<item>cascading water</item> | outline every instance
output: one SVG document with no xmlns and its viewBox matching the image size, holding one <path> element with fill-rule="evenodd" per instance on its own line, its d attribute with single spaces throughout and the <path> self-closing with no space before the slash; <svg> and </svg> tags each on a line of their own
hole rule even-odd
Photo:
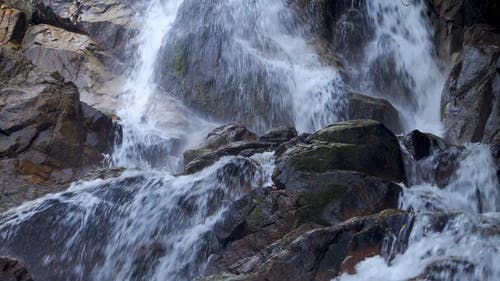
<svg viewBox="0 0 500 281">
<path fill-rule="evenodd" d="M 178 171 L 182 160 L 179 155 L 186 142 L 200 140 L 200 136 L 207 131 L 206 127 L 210 127 L 209 123 L 196 117 L 178 101 L 171 97 L 165 95 L 158 87 L 154 81 L 155 68 L 154 68 L 163 39 L 168 33 L 174 22 L 179 8 L 183 1 L 179 0 L 172 1 L 152 0 L 146 12 L 141 15 L 143 29 L 139 37 L 139 46 L 137 63 L 124 88 L 124 105 L 118 113 L 124 129 L 122 142 L 116 149 L 111 160 L 114 166 L 135 168 L 136 167 L 165 168 L 172 172 Z M 191 135 L 188 140 L 185 135 Z"/>
<path fill-rule="evenodd" d="M 361 76 L 361 82 L 360 91 L 387 99 L 400 111 L 407 130 L 417 129 L 438 135 L 442 135 L 442 125 L 440 121 L 440 101 L 442 89 L 444 82 L 444 74 L 435 55 L 433 40 L 433 33 L 429 19 L 427 15 L 425 1 L 408 1 L 407 5 L 403 1 L 385 0 L 378 1 L 366 1 L 367 14 L 370 20 L 369 24 L 374 28 L 374 38 L 365 48 L 364 61 L 360 71 L 357 75 Z"/>
<path fill-rule="evenodd" d="M 116 178 L 74 183 L 67 191 L 42 198 L 0 215 L 0 251 L 22 258 L 42 280 L 192 280 L 203 273 L 206 258 L 220 247 L 215 227 L 230 204 L 246 192 L 245 188 L 272 185 L 273 153 L 256 154 L 251 158 L 225 157 L 197 174 L 172 176 L 180 168 L 182 148 L 198 141 L 213 124 L 198 117 L 180 101 L 185 93 L 168 83 L 189 84 L 185 75 L 206 76 L 217 73 L 214 79 L 222 84 L 213 88 L 238 85 L 230 102 L 215 98 L 229 112 L 242 112 L 235 120 L 253 120 L 251 125 L 261 131 L 276 125 L 295 125 L 300 132 L 311 132 L 339 119 L 345 106 L 345 85 L 336 67 L 325 64 L 305 37 L 303 27 L 297 26 L 287 1 L 255 0 L 202 1 L 194 0 L 152 0 L 147 11 L 142 15 L 140 45 L 136 66 L 125 88 L 124 108 L 118 112 L 124 129 L 123 141 L 112 156 L 113 165 L 131 168 Z M 407 250 L 389 261 L 379 256 L 368 259 L 358 265 L 356 275 L 342 275 L 338 280 L 400 280 L 417 276 L 433 266 L 447 269 L 432 274 L 445 274 L 437 280 L 499 280 L 500 273 L 493 261 L 500 260 L 499 237 L 493 233 L 498 225 L 499 198 L 496 171 L 487 146 L 469 146 L 463 153 L 459 168 L 445 190 L 424 182 L 404 190 L 400 208 L 416 212 L 416 218 Z M 438 134 L 442 131 L 439 119 L 439 103 L 443 74 L 432 52 L 431 28 L 426 18 L 424 1 L 414 1 L 408 6 L 397 0 L 366 0 L 367 14 L 375 26 L 375 38 L 365 47 L 363 66 L 357 74 L 364 83 L 359 87 L 363 92 L 388 99 L 401 111 L 408 129 L 418 128 Z M 206 51 L 185 56 L 177 49 L 184 34 L 191 45 L 208 46 Z M 436 212 L 453 212 L 439 231 L 429 226 Z M 208 30 L 211 40 L 222 34 L 216 53 L 211 47 L 212 41 L 189 41 Z M 222 58 L 210 68 L 190 69 L 189 59 L 199 63 L 210 60 L 215 56 Z M 266 120 L 252 106 L 258 107 L 264 102 Z M 35 247 L 23 247 L 27 240 Z M 396 89 L 407 92 L 392 95 Z M 165 74 L 167 83 L 158 81 Z M 171 68 L 159 70 L 162 65 Z M 183 99 L 192 108 L 199 109 Z"/>
<path fill-rule="evenodd" d="M 408 249 L 403 253 L 395 256 L 393 260 L 388 261 L 380 256 L 369 258 L 359 264 L 355 275 L 344 275 L 334 280 L 338 281 L 361 280 L 405 280 L 424 275 L 431 280 L 454 280 L 458 281 L 473 280 L 498 280 L 500 276 L 500 271 L 496 263 L 500 258 L 500 235 L 498 235 L 500 201 L 498 180 L 489 148 L 484 145 L 469 145 L 463 153 L 463 157 L 456 172 L 448 186 L 444 189 L 428 184 L 424 184 L 405 189 L 400 199 L 401 209 L 416 212 L 415 222 L 408 243 Z M 384 253 L 384 256 L 391 256 L 393 253 Z"/>
</svg>

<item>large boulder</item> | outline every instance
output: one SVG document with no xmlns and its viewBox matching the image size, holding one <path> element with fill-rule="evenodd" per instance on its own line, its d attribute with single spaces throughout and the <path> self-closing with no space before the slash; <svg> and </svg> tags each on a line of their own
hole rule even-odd
<svg viewBox="0 0 500 281">
<path fill-rule="evenodd" d="M 493 143 L 500 142 L 499 128 L 500 124 L 499 114 L 500 98 L 500 74 L 499 70 L 500 42 L 500 35 L 494 28 L 483 25 L 475 25 L 468 29 L 465 35 L 463 52 L 451 71 L 443 91 L 441 110 L 441 116 L 446 129 L 445 138 L 453 144 L 462 144 L 468 142 L 477 142 L 481 141 Z"/>
<path fill-rule="evenodd" d="M 273 175 L 276 184 L 281 187 L 297 190 L 306 190 L 310 188 L 303 180 L 311 175 L 333 172 L 340 170 L 355 171 L 382 178 L 388 181 L 405 182 L 405 174 L 402 156 L 398 141 L 394 134 L 379 122 L 368 120 L 354 120 L 333 124 L 309 136 L 305 143 L 293 146 L 277 159 L 276 168 Z"/>
<path fill-rule="evenodd" d="M 362 119 L 371 119 L 382 123 L 394 133 L 402 133 L 404 130 L 399 112 L 387 100 L 367 96 L 356 92 L 349 92 L 347 95 L 348 104 L 347 105 L 347 118 L 351 120 Z"/>
</svg>

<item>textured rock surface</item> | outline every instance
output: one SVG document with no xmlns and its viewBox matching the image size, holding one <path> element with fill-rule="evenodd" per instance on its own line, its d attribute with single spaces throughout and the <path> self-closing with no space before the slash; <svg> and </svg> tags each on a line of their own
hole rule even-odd
<svg viewBox="0 0 500 281">
<path fill-rule="evenodd" d="M 404 130 L 398 110 L 393 107 L 388 101 L 363 95 L 358 93 L 352 92 L 347 95 L 348 102 L 347 109 L 348 110 L 347 115 L 348 119 L 354 120 L 359 119 L 371 119 L 382 123 L 395 134 L 402 133 Z"/>
<path fill-rule="evenodd" d="M 252 257 L 237 262 L 225 272 L 200 279 L 205 281 L 220 280 L 228 281 L 233 280 L 298 280 L 330 280 L 334 277 L 344 272 L 353 272 L 356 263 L 368 257 L 381 254 L 384 237 L 389 234 L 400 238 L 404 243 L 411 228 L 412 217 L 406 213 L 390 210 L 371 216 L 352 219 L 331 227 L 319 228 L 297 234 L 291 234 L 276 242 Z"/>
<path fill-rule="evenodd" d="M 462 144 L 468 142 L 477 142 L 481 141 L 495 143 L 500 141 L 499 129 L 500 125 L 499 111 L 500 101 L 500 73 L 499 69 L 500 41 L 500 33 L 496 33 L 491 27 L 483 25 L 474 25 L 468 29 L 465 35 L 463 51 L 458 61 L 453 67 L 443 91 L 441 115 L 446 129 L 446 139 L 455 144 Z"/>
<path fill-rule="evenodd" d="M 17 204 L 21 202 L 16 200 L 20 190 L 15 186 L 17 179 L 21 178 L 34 184 L 34 191 L 26 190 L 26 194 L 39 194 L 37 185 L 56 185 L 70 182 L 82 168 L 99 166 L 105 154 L 110 152 L 120 128 L 115 126 L 111 118 L 80 102 L 78 90 L 73 83 L 67 82 L 57 73 L 49 74 L 34 66 L 18 52 L 0 46 L 0 80 L 3 84 L 0 88 L 0 127 L 2 131 L 0 135 L 0 156 L 3 160 L 3 170 L 13 166 L 14 170 L 3 176 L 11 175 L 2 184 L 3 193 L 2 197 L 6 196 L 11 199 Z M 45 192 L 54 190 L 49 188 Z"/>
<path fill-rule="evenodd" d="M 332 172 L 339 170 L 356 171 L 375 176 L 390 181 L 400 182 L 405 181 L 405 172 L 402 163 L 402 157 L 397 138 L 386 128 L 380 123 L 370 120 L 354 120 L 331 125 L 309 136 L 304 144 L 299 144 L 289 149 L 277 159 L 277 167 L 272 177 L 278 185 L 298 190 L 306 188 L 300 184 L 302 176 Z"/>
<path fill-rule="evenodd" d="M 25 14 L 21 11 L 15 9 L 9 8 L 5 6 L 0 8 L 0 44 L 8 44 L 19 45 L 23 39 L 28 23 Z"/>
<path fill-rule="evenodd" d="M 115 80 L 123 70 L 123 66 L 119 64 L 109 55 L 101 49 L 100 45 L 89 37 L 85 35 L 68 31 L 63 29 L 44 24 L 40 24 L 29 28 L 23 42 L 23 51 L 26 56 L 34 64 L 50 72 L 58 72 L 68 81 L 75 83 L 79 90 L 82 100 L 101 109 L 109 111 L 113 111 L 118 98 L 119 91 L 109 92 L 104 88 Z"/>
<path fill-rule="evenodd" d="M 235 155 L 239 155 L 248 157 L 254 154 L 272 150 L 277 148 L 281 144 L 295 137 L 298 134 L 294 128 L 285 127 L 274 129 L 259 137 L 255 134 L 249 131 L 246 127 L 239 125 L 225 125 L 214 129 L 209 133 L 202 145 L 197 148 L 185 151 L 184 156 L 185 167 L 184 171 L 189 174 L 196 172 L 210 165 L 223 156 Z"/>
</svg>

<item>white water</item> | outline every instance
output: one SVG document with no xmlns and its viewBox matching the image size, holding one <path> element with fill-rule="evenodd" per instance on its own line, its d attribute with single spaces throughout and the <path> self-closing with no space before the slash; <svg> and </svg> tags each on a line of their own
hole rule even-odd
<svg viewBox="0 0 500 281">
<path fill-rule="evenodd" d="M 387 83 L 396 83 L 400 81 L 406 85 L 411 93 L 397 92 L 390 96 L 383 92 L 377 92 L 373 84 L 375 81 L 366 80 L 361 87 L 363 92 L 387 99 L 398 109 L 402 116 L 407 131 L 418 129 L 422 131 L 442 135 L 443 129 L 440 120 L 440 103 L 442 88 L 444 84 L 445 77 L 434 54 L 433 33 L 426 11 L 425 1 L 414 1 L 382 0 L 372 1 L 366 0 L 368 13 L 374 25 L 375 31 L 375 39 L 365 49 L 365 60 L 367 65 L 372 65 L 376 59 L 380 56 L 394 60 L 395 64 L 392 70 L 395 76 L 383 78 L 394 80 Z"/>
<path fill-rule="evenodd" d="M 178 10 L 184 0 L 152 0 L 149 5 L 147 11 L 143 12 L 138 19 L 142 28 L 139 38 L 139 46 L 136 65 L 124 87 L 123 107 L 118 112 L 124 130 L 122 144 L 117 147 L 112 157 L 112 164 L 119 167 L 138 168 L 164 168 L 171 172 L 179 171 L 182 161 L 180 154 L 185 144 L 191 145 L 199 141 L 214 125 L 201 119 L 184 107 L 181 103 L 160 90 L 154 81 L 155 67 L 159 51 L 165 36 L 167 36 L 176 18 Z"/>
<path fill-rule="evenodd" d="M 356 266 L 357 273 L 353 275 L 343 275 L 334 281 L 368 280 L 393 281 L 407 280 L 423 274 L 428 266 L 438 262 L 447 266 L 433 274 L 433 280 L 454 280 L 458 281 L 487 280 L 500 280 L 500 269 L 497 264 L 500 259 L 500 204 L 499 185 L 494 163 L 488 145 L 468 145 L 458 168 L 447 187 L 443 189 L 429 184 L 425 184 L 405 188 L 400 199 L 400 209 L 416 212 L 415 224 L 410 235 L 409 247 L 403 254 L 397 255 L 395 259 L 389 262 L 380 256 L 370 257 Z M 431 225 L 436 225 L 436 219 L 440 214 L 444 217 L 449 216 L 450 220 L 443 220 L 443 230 L 437 230 Z M 389 257 L 391 253 L 384 253 Z"/>
<path fill-rule="evenodd" d="M 243 181 L 254 187 L 270 185 L 274 165 L 271 153 L 253 155 L 255 170 L 247 167 L 243 159 L 235 157 L 222 159 L 212 166 L 192 176 L 171 176 L 180 166 L 182 148 L 200 139 L 214 125 L 198 118 L 181 104 L 161 91 L 153 81 L 154 67 L 162 42 L 169 33 L 183 0 L 153 0 L 141 20 L 142 30 L 137 64 L 126 86 L 125 107 L 119 112 L 124 128 L 123 143 L 113 155 L 113 165 L 130 168 L 127 172 L 118 178 L 75 183 L 67 192 L 48 196 L 12 210 L 1 217 L 1 237 L 7 240 L 23 233 L 23 222 L 28 226 L 46 211 L 53 211 L 49 225 L 50 238 L 42 239 L 46 233 L 30 237 L 32 243 L 47 245 L 54 253 L 44 253 L 40 260 L 58 276 L 64 273 L 55 271 L 57 267 L 72 267 L 71 280 L 191 280 L 202 272 L 206 256 L 218 247 L 211 230 L 229 205 L 245 192 L 241 187 Z M 457 280 L 494 280 L 500 276 L 494 262 L 500 260 L 498 235 L 484 235 L 491 227 L 499 225 L 497 213 L 482 215 L 478 213 L 498 211 L 498 187 L 493 160 L 487 148 L 480 146 L 467 147 L 459 169 L 446 190 L 427 184 L 406 189 L 401 199 L 401 208 L 418 212 L 408 250 L 394 259 L 390 264 L 378 255 L 359 264 L 355 276 L 344 275 L 338 280 L 401 280 L 417 276 L 432 262 L 450 257 L 469 260 L 477 266 L 473 272 L 465 272 Z M 339 119 L 338 113 L 344 108 L 344 83 L 336 69 L 323 63 L 305 39 L 283 27 L 293 20 L 279 15 L 289 12 L 283 2 L 266 0 L 229 0 L 219 9 L 229 9 L 236 18 L 223 24 L 234 24 L 251 10 L 258 16 L 256 30 L 278 45 L 284 56 L 273 57 L 263 53 L 244 37 L 235 38 L 245 52 L 265 64 L 270 71 L 284 73 L 286 79 L 282 85 L 289 94 L 282 99 L 291 100 L 294 122 L 299 132 L 313 131 Z M 368 1 L 369 13 L 376 22 L 376 40 L 367 48 L 366 59 L 368 65 L 383 52 L 394 52 L 397 70 L 407 75 L 416 104 L 415 109 L 397 97 L 392 100 L 403 115 L 407 129 L 415 128 L 440 134 L 439 99 L 443 76 L 433 56 L 428 24 L 422 14 L 424 7 L 419 1 L 416 6 L 405 7 L 397 0 Z M 429 228 L 430 211 L 460 211 L 458 215 L 446 224 L 444 231 L 435 231 Z M 242 173 L 234 177 L 223 168 L 227 165 L 236 165 Z M 388 36 L 393 41 L 389 45 L 379 43 Z M 370 94 L 373 86 L 367 83 L 365 90 Z M 378 20 L 378 13 L 384 14 L 383 20 Z"/>
</svg>

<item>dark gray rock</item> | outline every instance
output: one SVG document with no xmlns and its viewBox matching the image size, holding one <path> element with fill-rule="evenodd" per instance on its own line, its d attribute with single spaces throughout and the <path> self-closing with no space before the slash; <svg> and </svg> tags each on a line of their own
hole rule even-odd
<svg viewBox="0 0 500 281">
<path fill-rule="evenodd" d="M 457 63 L 452 68 L 443 92 L 441 108 L 441 116 L 446 129 L 446 140 L 454 144 L 462 144 L 468 142 L 481 142 L 496 143 L 500 141 L 499 129 L 500 125 L 499 111 L 500 103 L 500 75 L 496 67 L 500 52 L 500 33 L 496 33 L 491 27 L 480 25 L 475 25 L 466 30 L 463 53 Z"/>
</svg>

